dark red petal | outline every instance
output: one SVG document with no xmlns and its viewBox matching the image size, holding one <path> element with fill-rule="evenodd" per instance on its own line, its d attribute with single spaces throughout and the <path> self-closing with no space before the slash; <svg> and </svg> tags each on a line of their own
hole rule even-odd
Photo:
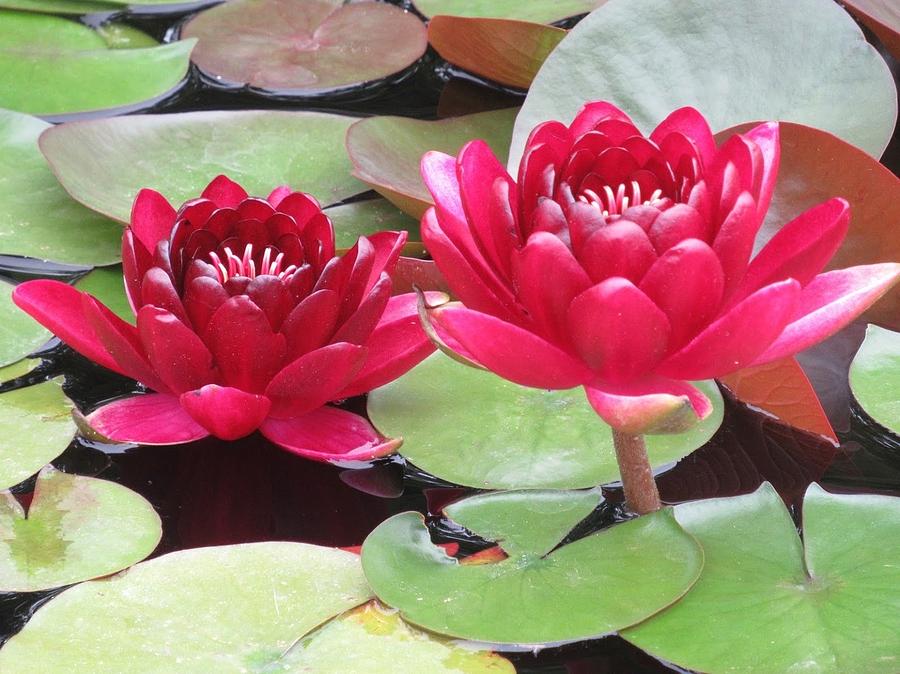
<svg viewBox="0 0 900 674">
<path fill-rule="evenodd" d="M 715 158 L 716 150 L 716 143 L 708 123 L 701 113 L 692 107 L 685 107 L 674 111 L 666 119 L 661 122 L 651 134 L 650 138 L 658 145 L 662 145 L 662 139 L 669 134 L 675 132 L 683 134 L 694 144 L 702 161 L 705 166 L 710 166 Z"/>
<path fill-rule="evenodd" d="M 330 341 L 337 324 L 337 316 L 340 303 L 340 296 L 332 290 L 321 290 L 311 294 L 296 306 L 281 325 L 281 331 L 287 341 L 287 350 L 290 361 Z"/>
<path fill-rule="evenodd" d="M 142 189 L 138 194 L 133 204 L 130 222 L 130 229 L 148 252 L 154 250 L 158 242 L 164 239 L 168 239 L 175 222 L 176 211 L 160 193 L 149 189 Z"/>
<path fill-rule="evenodd" d="M 156 373 L 173 392 L 180 393 L 194 389 L 217 380 L 217 374 L 214 369 L 212 355 L 199 337 L 171 312 L 146 304 L 137 314 L 137 326 L 141 341 L 151 365 Z"/>
<path fill-rule="evenodd" d="M 607 226 L 607 221 L 598 208 L 583 202 L 575 202 L 567 209 L 566 214 L 571 246 L 577 257 L 579 257 L 581 248 L 590 236 L 596 231 Z M 659 214 L 656 210 L 654 216 Z"/>
<path fill-rule="evenodd" d="M 594 232 L 578 252 L 578 258 L 593 283 L 598 283 L 608 278 L 616 276 L 625 278 L 637 284 L 657 258 L 657 254 L 646 233 L 640 226 L 626 219 L 620 219 Z"/>
<path fill-rule="evenodd" d="M 356 311 L 343 322 L 333 336 L 331 341 L 340 342 L 347 342 L 353 344 L 363 344 L 370 336 L 385 309 L 391 294 L 392 288 L 391 278 L 387 274 L 383 273 L 380 280 L 368 295 L 360 304 Z"/>
<path fill-rule="evenodd" d="M 295 300 L 293 295 L 284 283 L 278 277 L 266 274 L 252 279 L 247 285 L 245 292 L 255 304 L 263 310 L 273 331 L 278 332 L 284 320 L 295 307 Z"/>
<path fill-rule="evenodd" d="M 267 200 L 256 198 L 247 198 L 238 205 L 237 210 L 242 220 L 255 220 L 261 223 L 264 222 L 276 212 Z"/>
<path fill-rule="evenodd" d="M 202 198 L 207 199 L 215 203 L 218 208 L 235 208 L 244 200 L 248 197 L 247 193 L 240 185 L 223 175 L 219 175 L 206 187 L 202 193 Z"/>
<path fill-rule="evenodd" d="M 123 272 L 126 294 L 132 311 L 136 313 L 141 304 L 141 285 L 144 274 L 152 265 L 152 256 L 130 229 L 126 229 L 123 235 L 122 244 L 122 256 Z"/>
<path fill-rule="evenodd" d="M 205 276 L 201 276 L 187 282 L 183 302 L 192 326 L 197 333 L 203 335 L 213 314 L 230 296 L 218 280 Z"/>
<path fill-rule="evenodd" d="M 284 449 L 309 459 L 325 462 L 364 461 L 392 454 L 401 443 L 400 439 L 385 439 L 363 418 L 350 412 L 329 406 L 322 406 L 304 415 L 289 419 L 267 419 L 260 429 L 264 436 Z"/>
<path fill-rule="evenodd" d="M 180 298 L 173 284 L 170 276 L 162 269 L 158 267 L 151 267 L 144 276 L 141 288 L 141 306 L 152 305 L 173 314 L 181 321 L 186 324 L 190 323 Z"/>
<path fill-rule="evenodd" d="M 177 397 L 163 394 L 147 394 L 121 399 L 105 405 L 86 417 L 87 424 L 105 438 L 117 442 L 150 445 L 171 445 L 192 442 L 208 436 L 207 430 L 197 424 L 181 406 Z"/>
<path fill-rule="evenodd" d="M 594 129 L 597 125 L 606 120 L 617 120 L 633 125 L 632 121 L 622 110 L 610 103 L 603 101 L 588 102 L 579 110 L 569 127 L 572 135 L 576 138 Z"/>
<path fill-rule="evenodd" d="M 185 392 L 180 397 L 180 403 L 193 419 L 215 437 L 225 440 L 236 440 L 253 432 L 261 425 L 268 414 L 271 404 L 265 396 L 248 393 L 239 389 L 208 384 L 197 389 Z"/>
<path fill-rule="evenodd" d="M 302 232 L 308 221 L 314 216 L 321 212 L 321 208 L 318 202 L 315 198 L 308 194 L 300 192 L 294 192 L 283 198 L 279 203 L 277 207 L 277 211 L 288 215 L 292 217 L 296 224 L 299 232 Z"/>
</svg>

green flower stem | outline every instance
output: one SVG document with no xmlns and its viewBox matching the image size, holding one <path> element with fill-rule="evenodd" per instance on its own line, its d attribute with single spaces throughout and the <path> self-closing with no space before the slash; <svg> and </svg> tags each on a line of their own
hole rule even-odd
<svg viewBox="0 0 900 674">
<path fill-rule="evenodd" d="M 651 513 L 661 509 L 662 505 L 650 462 L 647 455 L 646 446 L 643 436 L 626 434 L 613 429 L 612 433 L 618 463 L 620 470 L 626 503 L 632 510 L 640 515 Z"/>
</svg>

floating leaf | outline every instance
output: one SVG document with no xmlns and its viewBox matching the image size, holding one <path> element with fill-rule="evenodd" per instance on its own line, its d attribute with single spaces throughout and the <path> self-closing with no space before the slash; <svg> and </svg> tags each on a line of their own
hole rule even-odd
<svg viewBox="0 0 900 674">
<path fill-rule="evenodd" d="M 27 512 L 10 492 L 0 493 L 0 591 L 28 592 L 54 588 L 114 573 L 147 557 L 159 543 L 162 533 L 160 520 L 152 505 L 138 494 L 116 483 L 89 477 L 65 474 L 47 466 L 38 474 L 33 498 Z"/>
<path fill-rule="evenodd" d="M 50 116 L 126 107 L 158 99 L 172 92 L 185 78 L 194 41 L 188 40 L 139 49 L 115 49 L 110 47 L 99 33 L 81 24 L 55 16 L 0 10 L 0 72 L 2 76 L 0 91 L 0 106 L 32 114 Z"/>
<path fill-rule="evenodd" d="M 880 424 L 900 436 L 900 333 L 884 329 L 874 325 L 869 325 L 866 332 L 865 340 L 853 360 L 850 369 L 850 385 L 854 396 L 867 414 Z"/>
<path fill-rule="evenodd" d="M 740 370 L 719 379 L 742 401 L 773 415 L 787 424 L 829 439 L 837 446 L 839 441 L 812 386 L 801 367 L 792 356 L 758 366 Z"/>
<path fill-rule="evenodd" d="M 900 59 L 900 8 L 894 0 L 844 0 L 844 4 L 850 12 L 871 29 L 891 52 L 895 58 Z"/>
<path fill-rule="evenodd" d="M 443 59 L 475 74 L 505 85 L 527 89 L 544 61 L 566 34 L 565 30 L 537 23 L 506 19 L 436 16 L 428 24 L 428 40 Z"/>
<path fill-rule="evenodd" d="M 699 545 L 677 525 L 670 509 L 646 515 L 554 549 L 570 529 L 594 509 L 599 500 L 599 493 L 521 491 L 480 495 L 453 505 L 444 510 L 449 517 L 479 536 L 496 539 L 509 557 L 497 562 L 463 565 L 432 542 L 421 515 L 412 511 L 396 515 L 377 527 L 363 545 L 362 560 L 367 579 L 381 600 L 399 609 L 406 620 L 443 634 L 482 641 L 507 644 L 539 644 L 595 637 L 640 621 L 680 598 L 697 579 L 704 560 Z"/>
<path fill-rule="evenodd" d="M 40 608 L 22 630 L 0 650 L 0 671 L 24 671 L 39 661 L 42 674 L 81 672 L 116 674 L 123 672 L 138 674 L 173 670 L 185 674 L 230 671 L 277 672 L 284 653 L 303 636 L 327 620 L 372 598 L 356 555 L 334 549 L 289 542 L 270 542 L 192 549 L 165 555 L 132 567 L 123 574 L 74 586 Z"/>
<path fill-rule="evenodd" d="M 104 12 L 111 12 L 121 9 L 114 4 L 90 0 L 0 0 L 0 8 L 56 14 L 72 14 L 79 15 Z"/>
<path fill-rule="evenodd" d="M 456 154 L 467 141 L 478 138 L 485 140 L 503 162 L 506 156 L 516 109 L 487 112 L 436 121 L 425 121 L 393 116 L 372 117 L 359 121 L 350 128 L 347 134 L 347 151 L 353 163 L 353 175 L 367 183 L 402 210 L 418 219 L 433 202 L 420 176 L 419 167 L 421 156 L 430 149 Z"/>
<path fill-rule="evenodd" d="M 845 241 L 825 268 L 830 269 L 900 260 L 900 238 L 895 233 L 895 224 L 900 221 L 900 180 L 887 168 L 859 149 L 824 131 L 794 123 L 780 123 L 781 161 L 775 193 L 765 221 L 756 240 L 757 249 L 769 241 L 781 227 L 808 209 L 836 196 L 844 198 L 851 204 L 851 225 Z M 893 288 L 864 315 L 868 318 L 900 330 L 900 288 Z M 748 130 L 755 124 L 743 124 L 718 134 L 717 139 L 721 142 L 735 133 Z"/>
<path fill-rule="evenodd" d="M 715 131 L 754 119 L 791 120 L 827 130 L 878 157 L 882 153 L 892 135 L 897 115 L 897 93 L 890 71 L 877 51 L 867 43 L 854 21 L 832 0 L 615 0 L 611 0 L 580 22 L 546 60 L 531 88 L 516 122 L 509 165 L 517 167 L 528 134 L 538 123 L 553 119 L 569 123 L 585 102 L 600 99 L 612 101 L 630 115 L 638 126 L 648 132 L 674 109 L 687 105 L 700 109 Z"/>
<path fill-rule="evenodd" d="M 12 291 L 14 286 L 0 279 L 0 366 L 7 365 L 21 359 L 45 343 L 51 337 L 51 333 L 18 308 L 12 301 Z"/>
<path fill-rule="evenodd" d="M 515 670 L 508 660 L 489 652 L 479 651 L 453 644 L 450 640 L 412 628 L 401 619 L 397 612 L 386 609 L 376 602 L 371 602 L 327 623 L 302 640 L 287 653 L 283 660 L 282 670 L 288 672 L 314 672 L 318 674 L 393 674 L 397 672 L 426 672 L 434 674 L 514 674 Z"/>
<path fill-rule="evenodd" d="M 128 222 L 134 197 L 141 188 L 150 187 L 163 193 L 176 207 L 199 194 L 216 175 L 224 173 L 244 186 L 251 194 L 265 196 L 276 186 L 284 184 L 312 194 L 327 205 L 367 189 L 349 174 L 350 162 L 342 148 L 345 134 L 356 118 L 312 112 L 260 111 L 213 111 L 158 115 L 139 115 L 66 124 L 47 130 L 40 139 L 40 146 L 64 188 L 77 200 L 96 211 L 123 222 Z"/>
<path fill-rule="evenodd" d="M 800 539 L 788 512 L 771 485 L 765 485 L 751 495 L 683 504 L 675 508 L 677 521 L 700 542 L 706 559 L 699 581 L 681 601 L 646 622 L 623 632 L 622 636 L 650 654 L 689 669 L 715 674 L 770 674 L 805 671 L 823 674 L 892 674 L 898 671 L 900 645 L 900 498 L 870 495 L 833 495 L 813 484 L 807 492 L 803 509 L 804 543 Z"/>
<path fill-rule="evenodd" d="M 582 389 L 551 391 L 522 387 L 486 371 L 465 367 L 438 351 L 400 378 L 368 394 L 368 416 L 383 434 L 405 438 L 400 452 L 416 466 L 436 476 L 457 484 L 486 489 L 537 488 L 581 488 L 620 480 L 610 428 L 593 412 Z M 714 404 L 713 414 L 684 434 L 646 436 L 651 463 L 657 468 L 684 457 L 708 441 L 722 422 L 723 402 L 714 382 L 703 382 L 698 385 Z"/>
<path fill-rule="evenodd" d="M 418 220 L 409 216 L 398 209 L 386 200 L 381 198 L 355 202 L 326 209 L 324 213 L 331 218 L 335 229 L 336 245 L 339 249 L 352 247 L 360 236 L 366 236 L 384 230 L 409 231 L 408 243 L 421 242 Z"/>
<path fill-rule="evenodd" d="M 130 49 L 156 46 L 158 43 L 149 35 L 127 24 L 112 22 L 99 25 L 96 30 L 111 49 Z"/>
<path fill-rule="evenodd" d="M 185 25 L 181 35 L 199 40 L 192 56 L 193 62 L 209 77 L 221 84 L 250 88 L 280 95 L 311 95 L 335 92 L 387 77 L 407 68 L 423 55 L 427 46 L 425 27 L 415 15 L 386 3 L 365 1 L 346 3 L 341 0 L 316 0 L 298 3 L 294 0 L 232 0 L 197 15 Z"/>
<path fill-rule="evenodd" d="M 64 263 L 92 266 L 112 263 L 119 260 L 122 230 L 119 225 L 88 210 L 73 200 L 60 186 L 40 152 L 37 141 L 40 133 L 52 125 L 36 118 L 16 112 L 0 110 L 0 254 L 21 255 Z"/>
<path fill-rule="evenodd" d="M 0 490 L 7 489 L 18 484 L 33 475 L 65 450 L 75 435 L 76 428 L 71 416 L 72 405 L 63 392 L 58 379 L 19 388 L 0 394 L 0 486 Z M 28 374 L 33 362 L 23 361 L 0 369 L 0 384 Z"/>
<path fill-rule="evenodd" d="M 96 297 L 103 304 L 124 320 L 133 324 L 136 320 L 125 293 L 122 267 L 118 265 L 110 268 L 94 269 L 76 282 L 75 287 Z"/>
<path fill-rule="evenodd" d="M 427 16 L 446 15 L 468 17 L 486 17 L 512 19 L 542 23 L 553 23 L 571 17 L 587 13 L 603 4 L 608 0 L 529 0 L 525 2 L 518 0 L 414 0 L 413 4 L 423 14 Z"/>
</svg>

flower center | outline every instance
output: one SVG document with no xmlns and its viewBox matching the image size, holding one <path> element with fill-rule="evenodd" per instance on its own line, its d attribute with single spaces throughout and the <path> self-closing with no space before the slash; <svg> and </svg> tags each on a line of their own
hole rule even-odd
<svg viewBox="0 0 900 674">
<path fill-rule="evenodd" d="M 662 189 L 655 189 L 647 199 L 643 199 L 640 184 L 631 180 L 629 185 L 619 184 L 615 191 L 609 185 L 604 185 L 601 194 L 591 189 L 585 189 L 577 199 L 594 207 L 601 212 L 604 217 L 608 217 L 612 215 L 620 215 L 631 206 L 640 205 L 653 206 L 662 200 Z"/>
<path fill-rule="evenodd" d="M 238 277 L 244 277 L 252 279 L 264 275 L 273 275 L 282 280 L 297 270 L 297 265 L 290 265 L 283 269 L 284 254 L 271 246 L 265 247 L 260 260 L 254 259 L 252 243 L 247 243 L 241 256 L 235 255 L 227 245 L 222 249 L 224 260 L 214 251 L 208 254 L 219 277 L 219 281 L 224 284 L 231 278 Z"/>
</svg>

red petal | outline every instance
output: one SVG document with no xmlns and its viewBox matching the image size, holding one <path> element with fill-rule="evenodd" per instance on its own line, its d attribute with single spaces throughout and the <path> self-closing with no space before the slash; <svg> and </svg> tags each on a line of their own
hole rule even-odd
<svg viewBox="0 0 900 674">
<path fill-rule="evenodd" d="M 685 107 L 672 112 L 666 119 L 662 121 L 650 135 L 650 139 L 658 145 L 662 145 L 662 141 L 669 133 L 681 133 L 691 141 L 696 148 L 704 166 L 711 166 L 716 154 L 716 143 L 708 123 L 700 112 L 691 107 Z"/>
<path fill-rule="evenodd" d="M 336 327 L 340 296 L 333 290 L 322 290 L 312 293 L 296 306 L 282 324 L 281 331 L 287 339 L 287 350 L 290 358 L 296 358 L 323 345 L 329 341 Z"/>
<path fill-rule="evenodd" d="M 686 382 L 654 378 L 627 387 L 611 388 L 584 387 L 591 405 L 604 421 L 621 432 L 635 435 L 683 432 L 700 420 L 705 419 L 713 410 L 712 404 L 704 394 Z"/>
<path fill-rule="evenodd" d="M 758 212 L 758 217 L 761 223 L 768 211 L 775 188 L 780 164 L 780 131 L 778 122 L 769 122 L 758 126 L 743 135 L 746 140 L 754 144 L 759 148 L 762 162 L 759 194 L 757 198 Z"/>
<path fill-rule="evenodd" d="M 201 439 L 209 435 L 205 429 L 196 423 L 181 406 L 177 397 L 160 394 L 149 394 L 130 397 L 107 404 L 90 414 L 86 419 L 90 427 L 106 438 L 118 442 L 151 445 L 169 445 L 186 443 Z"/>
<path fill-rule="evenodd" d="M 743 277 L 751 255 L 759 224 L 756 218 L 756 204 L 749 193 L 745 192 L 738 197 L 734 207 L 725 220 L 713 242 L 712 247 L 719 259 L 725 275 L 724 298 L 729 298 L 732 292 Z"/>
<path fill-rule="evenodd" d="M 295 307 L 295 300 L 291 292 L 281 280 L 275 276 L 267 274 L 258 276 L 251 280 L 246 289 L 246 293 L 250 298 L 265 314 L 273 331 L 279 331 L 285 319 Z"/>
<path fill-rule="evenodd" d="M 211 318 L 216 311 L 230 296 L 218 280 L 208 277 L 198 277 L 187 282 L 183 299 L 183 303 L 195 331 L 199 334 L 204 334 Z"/>
<path fill-rule="evenodd" d="M 585 361 L 601 379 L 609 381 L 627 381 L 645 375 L 665 356 L 670 330 L 666 316 L 645 294 L 625 278 L 613 277 L 593 286 L 576 297 L 569 307 L 567 321 L 572 343 Z"/>
<path fill-rule="evenodd" d="M 141 305 L 141 287 L 143 276 L 152 265 L 152 256 L 130 229 L 126 229 L 123 235 L 122 244 L 122 261 L 126 295 L 132 310 L 135 314 Z"/>
<path fill-rule="evenodd" d="M 202 192 L 201 197 L 209 200 L 216 204 L 217 208 L 235 208 L 244 200 L 248 197 L 247 193 L 240 185 L 223 175 L 218 175 Z"/>
<path fill-rule="evenodd" d="M 392 454 L 401 443 L 400 439 L 385 439 L 362 417 L 338 408 L 324 406 L 298 417 L 287 419 L 267 419 L 260 428 L 265 437 L 287 450 L 309 459 L 325 462 L 352 461 L 364 461 Z"/>
<path fill-rule="evenodd" d="M 346 342 L 354 344 L 362 344 L 367 340 L 378 323 L 391 295 L 392 287 L 391 278 L 384 272 L 379 282 L 371 292 L 360 304 L 358 308 L 340 327 L 335 333 L 332 340 L 336 342 Z"/>
<path fill-rule="evenodd" d="M 209 384 L 184 393 L 180 397 L 180 403 L 194 420 L 216 437 L 225 440 L 235 440 L 251 433 L 257 429 L 266 417 L 271 407 L 270 401 L 264 396 L 248 393 L 239 389 Z"/>
<path fill-rule="evenodd" d="M 587 240 L 578 252 L 578 258 L 593 282 L 598 283 L 610 277 L 623 277 L 637 284 L 657 258 L 657 254 L 646 233 L 640 226 L 628 220 L 620 219 L 594 232 Z"/>
<path fill-rule="evenodd" d="M 379 281 L 382 272 L 392 276 L 403 248 L 408 238 L 408 232 L 383 231 L 367 236 L 374 249 L 374 261 L 372 270 L 363 295 L 367 295 Z"/>
<path fill-rule="evenodd" d="M 709 238 L 708 224 L 696 210 L 686 204 L 677 204 L 662 212 L 651 225 L 647 234 L 656 251 L 660 255 L 677 244 L 687 239 L 698 239 L 704 241 Z"/>
<path fill-rule="evenodd" d="M 268 195 L 267 200 L 273 207 L 278 207 L 282 200 L 293 192 L 291 188 L 285 184 L 276 188 Z"/>
<path fill-rule="evenodd" d="M 137 325 L 141 340 L 151 365 L 156 373 L 173 392 L 180 393 L 214 382 L 218 377 L 214 369 L 212 355 L 200 338 L 172 313 L 151 305 L 146 305 L 138 312 Z"/>
<path fill-rule="evenodd" d="M 130 229 L 147 251 L 154 251 L 159 241 L 168 239 L 176 220 L 176 211 L 160 193 L 150 189 L 142 189 L 138 194 L 133 204 L 130 221 Z"/>
<path fill-rule="evenodd" d="M 162 269 L 158 267 L 153 267 L 148 270 L 143 279 L 141 287 L 141 306 L 150 305 L 163 309 L 174 315 L 181 321 L 186 324 L 190 322 L 178 293 L 173 285 L 171 277 Z"/>
<path fill-rule="evenodd" d="M 592 130 L 601 122 L 611 119 L 633 124 L 632 120 L 621 110 L 613 104 L 603 101 L 587 102 L 579 111 L 568 128 L 575 139 Z"/>
</svg>

